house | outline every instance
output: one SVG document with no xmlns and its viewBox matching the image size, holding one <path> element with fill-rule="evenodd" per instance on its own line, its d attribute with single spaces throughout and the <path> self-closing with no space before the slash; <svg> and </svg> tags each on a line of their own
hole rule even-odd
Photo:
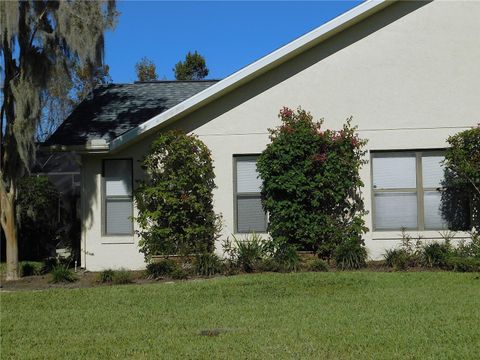
<svg viewBox="0 0 480 360">
<path fill-rule="evenodd" d="M 53 150 L 73 150 L 81 154 L 82 170 L 81 188 L 82 206 L 82 265 L 91 271 L 118 266 L 136 269 L 144 267 L 143 255 L 138 251 L 138 240 L 130 216 L 136 212 L 131 196 L 136 180 L 143 176 L 139 162 L 158 133 L 172 128 L 196 134 L 212 151 L 218 188 L 214 191 L 215 211 L 223 215 L 225 225 L 222 237 L 254 231 L 264 233 L 266 229 L 266 217 L 261 207 L 255 159 L 269 141 L 267 129 L 279 125 L 278 110 L 284 106 L 295 108 L 299 105 L 312 112 L 315 118 L 325 118 L 324 127 L 338 129 L 351 114 L 361 136 L 368 139 L 368 163 L 361 172 L 365 185 L 363 192 L 367 210 L 366 224 L 370 229 L 365 238 L 370 258 L 377 258 L 399 242 L 401 227 L 407 228 L 409 233 L 431 239 L 438 238 L 445 225 L 439 210 L 442 153 L 448 136 L 476 125 L 480 118 L 480 2 L 415 2 L 367 1 L 220 81 L 139 83 L 127 85 L 112 85 L 95 90 L 92 97 L 81 104 L 45 144 Z"/>
</svg>

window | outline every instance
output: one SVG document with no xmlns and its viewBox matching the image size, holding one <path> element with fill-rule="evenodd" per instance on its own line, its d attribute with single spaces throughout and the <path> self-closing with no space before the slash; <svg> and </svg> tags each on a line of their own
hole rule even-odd
<svg viewBox="0 0 480 360">
<path fill-rule="evenodd" d="M 131 218 L 133 214 L 132 189 L 132 160 L 128 159 L 114 159 L 112 160 L 104 160 L 103 167 L 103 171 L 104 183 L 103 187 L 104 195 L 104 235 L 133 235 L 133 223 Z"/>
<path fill-rule="evenodd" d="M 266 232 L 266 215 L 262 208 L 261 199 L 261 180 L 258 176 L 256 165 L 256 156 L 236 156 L 234 159 L 234 183 L 235 205 L 236 232 L 240 233 L 257 232 Z"/>
<path fill-rule="evenodd" d="M 441 190 L 444 171 L 442 164 L 444 157 L 438 150 L 431 152 L 397 152 L 373 153 L 372 160 L 374 226 L 374 230 L 398 230 L 402 228 L 409 230 L 434 230 L 445 229 L 446 225 L 442 217 L 440 208 L 441 204 Z"/>
</svg>

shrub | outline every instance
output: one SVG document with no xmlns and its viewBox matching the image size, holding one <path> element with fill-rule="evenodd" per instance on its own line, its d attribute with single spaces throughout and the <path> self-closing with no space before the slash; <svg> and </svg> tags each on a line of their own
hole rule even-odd
<svg viewBox="0 0 480 360">
<path fill-rule="evenodd" d="M 446 262 L 449 267 L 455 271 L 462 272 L 480 272 L 480 258 L 466 257 L 453 256 L 448 258 Z"/>
<path fill-rule="evenodd" d="M 282 124 L 279 128 L 269 130 L 271 142 L 258 158 L 257 167 L 259 174 L 263 181 L 262 188 L 262 197 L 264 209 L 269 213 L 268 229 L 274 241 L 281 242 L 285 240 L 291 244 L 298 245 L 303 249 L 317 251 L 322 257 L 330 258 L 338 244 L 348 238 L 359 239 L 367 230 L 362 217 L 366 214 L 360 190 L 363 184 L 358 171 L 365 162 L 363 149 L 366 141 L 358 138 L 355 127 L 350 126 L 350 118 L 340 131 L 321 130 L 321 122 L 315 122 L 310 114 L 300 108 L 296 112 L 284 107 L 279 114 Z"/>
<path fill-rule="evenodd" d="M 51 271 L 52 278 L 51 282 L 56 283 L 64 283 L 73 282 L 77 280 L 77 278 L 74 273 L 70 270 L 68 266 L 64 264 L 57 264 L 59 265 L 55 265 Z"/>
<path fill-rule="evenodd" d="M 204 276 L 210 276 L 222 272 L 223 268 L 222 262 L 219 257 L 215 254 L 211 253 L 204 253 L 196 256 L 195 261 L 195 270 L 196 274 Z"/>
<path fill-rule="evenodd" d="M 270 257 L 265 257 L 258 265 L 257 270 L 261 272 L 278 272 L 283 271 L 283 270 L 280 264 L 274 258 Z"/>
<path fill-rule="evenodd" d="M 446 266 L 448 257 L 451 255 L 451 247 L 449 242 L 441 243 L 434 242 L 426 245 L 423 247 L 421 257 L 421 265 L 425 267 L 430 267 L 428 268 L 437 267 L 442 268 Z"/>
<path fill-rule="evenodd" d="M 335 250 L 335 259 L 337 267 L 343 270 L 358 269 L 366 266 L 367 252 L 365 248 L 361 242 L 355 241 L 351 239 L 347 239 L 337 246 Z"/>
<path fill-rule="evenodd" d="M 140 182 L 135 194 L 135 199 L 138 210 L 138 216 L 136 220 L 139 226 L 138 234 L 141 238 L 140 247 L 148 261 L 153 255 L 166 254 L 178 254 L 183 255 L 213 251 L 215 241 L 218 236 L 220 228 L 220 217 L 214 213 L 212 192 L 215 187 L 213 166 L 210 151 L 205 144 L 194 135 L 187 135 L 177 131 L 170 131 L 161 134 L 153 144 L 141 163 L 146 175 L 146 180 Z"/>
<path fill-rule="evenodd" d="M 323 260 L 321 259 L 315 259 L 315 260 L 309 263 L 308 264 L 307 268 L 309 271 L 320 272 L 328 272 L 329 270 L 328 264 Z"/>
<path fill-rule="evenodd" d="M 112 279 L 112 283 L 117 285 L 128 284 L 132 283 L 133 282 L 132 278 L 132 274 L 129 270 L 123 269 L 119 269 L 121 270 L 114 271 L 113 274 Z"/>
<path fill-rule="evenodd" d="M 98 281 L 102 283 L 108 283 L 113 282 L 113 279 L 115 274 L 114 270 L 110 269 L 105 269 L 107 270 L 104 270 L 98 274 Z"/>
<path fill-rule="evenodd" d="M 25 262 L 21 264 L 21 273 L 23 277 L 28 276 L 37 275 L 39 272 L 38 268 L 33 263 L 27 262 Z"/>
<path fill-rule="evenodd" d="M 56 234 L 59 227 L 57 214 L 58 210 L 59 194 L 56 188 L 49 180 L 46 176 L 29 176 L 19 179 L 16 204 L 18 224 L 18 238 L 19 256 L 23 259 L 40 259 L 50 255 L 55 248 L 56 244 Z"/>
<path fill-rule="evenodd" d="M 479 258 L 480 260 L 480 235 L 476 233 L 472 233 L 471 238 L 469 242 L 462 241 L 457 247 L 458 248 L 454 249 L 454 253 L 458 256 L 463 257 L 468 257 Z"/>
<path fill-rule="evenodd" d="M 153 278 L 157 278 L 167 276 L 171 276 L 171 275 L 178 267 L 178 266 L 173 260 L 169 259 L 162 259 L 160 261 L 148 264 L 146 268 L 147 276 Z"/>
<path fill-rule="evenodd" d="M 384 256 L 386 265 L 393 268 L 397 271 L 403 271 L 408 269 L 410 260 L 410 256 L 405 249 L 387 249 Z"/>
<path fill-rule="evenodd" d="M 386 265 L 393 268 L 397 271 L 403 271 L 407 269 L 411 266 L 417 266 L 421 265 L 424 257 L 424 245 L 421 237 L 414 238 L 403 229 L 402 228 L 401 237 L 401 243 L 399 248 L 387 250 L 384 255 Z"/>
</svg>

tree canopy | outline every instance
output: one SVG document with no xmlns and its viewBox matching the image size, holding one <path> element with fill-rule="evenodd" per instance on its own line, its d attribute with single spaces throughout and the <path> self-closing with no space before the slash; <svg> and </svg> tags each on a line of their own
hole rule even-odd
<svg viewBox="0 0 480 360">
<path fill-rule="evenodd" d="M 135 68 L 137 76 L 138 81 L 149 81 L 156 80 L 158 79 L 158 75 L 156 72 L 156 67 L 154 63 L 149 59 L 147 57 L 143 57 L 141 60 L 136 63 Z"/>
<path fill-rule="evenodd" d="M 179 61 L 175 66 L 173 70 L 175 75 L 176 80 L 201 80 L 205 78 L 209 74 L 209 70 L 206 64 L 205 58 L 196 51 L 194 53 L 188 52 L 186 56 L 184 61 Z"/>
<path fill-rule="evenodd" d="M 96 67 L 91 64 L 86 64 L 82 66 L 78 63 L 72 65 L 71 78 L 63 72 L 53 74 L 54 79 L 51 81 L 48 89 L 42 92 L 41 101 L 41 115 L 37 131 L 37 141 L 41 142 L 47 139 L 58 127 L 63 122 L 73 109 L 77 105 L 86 98 L 91 91 L 98 85 L 111 83 L 111 78 L 109 74 L 109 66 L 105 64 Z"/>
</svg>

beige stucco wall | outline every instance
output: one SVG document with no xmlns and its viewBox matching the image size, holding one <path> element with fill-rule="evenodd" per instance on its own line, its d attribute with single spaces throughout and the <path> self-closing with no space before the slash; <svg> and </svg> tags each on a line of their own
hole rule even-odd
<svg viewBox="0 0 480 360">
<path fill-rule="evenodd" d="M 445 147 L 447 136 L 480 123 L 480 2 L 435 2 L 421 5 L 413 3 L 398 3 L 326 41 L 203 108 L 169 126 L 198 134 L 212 151 L 216 174 L 215 209 L 222 214 L 225 222 L 223 238 L 233 234 L 233 154 L 261 153 L 268 141 L 267 128 L 279 125 L 277 114 L 282 106 L 296 107 L 300 105 L 311 112 L 315 118 L 325 118 L 325 128 L 339 128 L 347 117 L 352 115 L 362 137 L 369 139 L 368 150 L 405 149 L 435 149 Z M 86 251 L 83 262 L 90 271 L 113 267 L 141 268 L 145 265 L 137 247 L 138 239 L 129 237 L 102 237 L 100 189 L 101 156 L 83 156 L 85 214 L 83 247 Z M 399 232 L 370 232 L 365 236 L 370 258 L 380 258 L 386 248 L 394 246 L 399 237 Z M 151 141 L 151 137 L 110 156 L 139 160 Z M 364 195 L 367 209 L 371 208 L 370 164 L 361 170 L 365 184 Z M 439 238 L 438 232 L 422 232 L 426 238 Z M 134 178 L 139 178 L 142 174 L 135 161 Z M 371 213 L 366 218 L 367 226 L 372 227 Z"/>
</svg>

